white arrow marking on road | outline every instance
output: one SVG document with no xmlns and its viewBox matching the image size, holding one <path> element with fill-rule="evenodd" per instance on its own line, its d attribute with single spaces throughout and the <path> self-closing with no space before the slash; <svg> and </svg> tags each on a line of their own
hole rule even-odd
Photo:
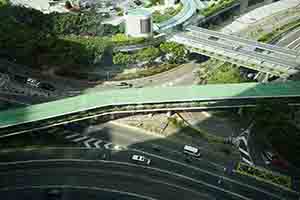
<svg viewBox="0 0 300 200">
<path fill-rule="evenodd" d="M 78 142 L 86 139 L 90 137 L 87 136 L 85 136 L 72 140 L 74 142 Z"/>
<path fill-rule="evenodd" d="M 98 140 L 98 141 L 94 143 L 95 147 L 98 148 L 102 148 L 98 145 L 103 142 L 102 140 Z"/>
<path fill-rule="evenodd" d="M 69 135 L 65 137 L 65 138 L 69 139 L 77 136 L 80 134 L 71 134 L 73 135 Z"/>
<path fill-rule="evenodd" d="M 107 149 L 110 149 L 110 145 L 114 144 L 112 143 L 108 142 L 110 143 L 108 143 L 103 146 Z"/>
<path fill-rule="evenodd" d="M 87 148 L 91 148 L 91 145 L 88 143 L 96 140 L 98 139 L 95 138 L 92 138 L 88 139 L 88 140 L 84 142 L 84 144 Z"/>
</svg>

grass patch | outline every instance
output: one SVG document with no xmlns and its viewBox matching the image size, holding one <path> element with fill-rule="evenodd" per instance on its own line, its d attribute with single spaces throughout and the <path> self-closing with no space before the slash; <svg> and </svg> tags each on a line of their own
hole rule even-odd
<svg viewBox="0 0 300 200">
<path fill-rule="evenodd" d="M 176 8 L 172 8 L 174 7 L 167 8 L 165 12 L 163 13 L 162 13 L 158 11 L 153 12 L 152 16 L 153 22 L 154 23 L 162 23 L 160 22 L 166 21 L 177 15 L 181 10 L 182 8 L 182 4 L 181 4 Z"/>
<path fill-rule="evenodd" d="M 300 20 L 295 20 L 297 21 L 293 21 L 282 26 L 269 33 L 264 34 L 260 37 L 259 37 L 258 41 L 261 42 L 267 43 L 269 42 L 276 41 L 278 39 L 288 31 L 291 31 L 299 27 L 300 25 Z"/>
<path fill-rule="evenodd" d="M 149 41 L 152 39 L 148 39 L 143 37 L 136 37 L 138 38 L 132 37 L 126 36 L 126 35 L 122 33 L 117 33 L 119 34 L 112 35 L 112 37 L 111 38 L 107 38 L 107 40 L 111 40 L 113 44 L 118 45 L 123 45 L 138 44 L 143 43 L 147 41 Z"/>
<path fill-rule="evenodd" d="M 206 17 L 210 16 L 218 12 L 219 12 L 219 11 L 231 6 L 232 5 L 237 1 L 235 0 L 219 0 L 218 2 L 210 4 L 208 7 L 200 11 L 200 14 Z"/>
</svg>

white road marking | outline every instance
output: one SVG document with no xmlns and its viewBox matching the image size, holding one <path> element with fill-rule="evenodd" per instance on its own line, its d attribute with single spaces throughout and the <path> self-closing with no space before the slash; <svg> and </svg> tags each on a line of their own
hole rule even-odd
<svg viewBox="0 0 300 200">
<path fill-rule="evenodd" d="M 243 157 L 242 156 L 242 161 L 243 161 L 248 164 L 252 166 L 255 165 L 250 161 L 248 160 Z"/>
<path fill-rule="evenodd" d="M 109 146 L 113 144 L 114 143 L 108 142 L 110 143 L 106 143 L 104 146 L 104 148 L 109 149 L 113 149 Z"/>
<path fill-rule="evenodd" d="M 84 142 L 84 144 L 87 148 L 91 148 L 91 145 L 89 143 L 98 139 L 95 138 L 92 138 L 88 139 L 88 140 Z"/>
<path fill-rule="evenodd" d="M 69 135 L 64 138 L 68 138 L 67 139 L 73 138 L 79 135 L 81 135 L 77 133 L 75 134 Z"/>
<path fill-rule="evenodd" d="M 71 141 L 75 142 L 78 142 L 86 139 L 90 137 L 86 136 L 82 136 L 84 137 L 82 137 L 77 138 Z"/>
<path fill-rule="evenodd" d="M 103 142 L 102 140 L 98 140 L 98 141 L 94 143 L 94 146 L 97 148 L 102 148 L 98 145 Z"/>
<path fill-rule="evenodd" d="M 248 152 L 243 149 L 239 147 L 239 151 L 245 154 L 250 157 L 250 154 Z"/>
<path fill-rule="evenodd" d="M 299 41 L 297 40 L 300 40 L 300 38 L 297 38 L 297 39 L 288 44 L 286 47 L 288 47 L 288 48 L 295 43 Z"/>
</svg>

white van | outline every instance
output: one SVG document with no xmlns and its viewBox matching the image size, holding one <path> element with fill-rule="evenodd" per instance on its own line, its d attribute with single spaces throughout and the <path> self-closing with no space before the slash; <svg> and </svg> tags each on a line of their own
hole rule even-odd
<svg viewBox="0 0 300 200">
<path fill-rule="evenodd" d="M 196 157 L 200 157 L 201 155 L 200 150 L 198 148 L 187 145 L 185 145 L 184 148 L 184 153 L 189 154 Z"/>
</svg>

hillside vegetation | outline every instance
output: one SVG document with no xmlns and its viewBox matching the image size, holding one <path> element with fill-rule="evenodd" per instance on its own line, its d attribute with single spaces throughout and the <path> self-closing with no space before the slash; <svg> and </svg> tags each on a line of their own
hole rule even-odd
<svg viewBox="0 0 300 200">
<path fill-rule="evenodd" d="M 44 14 L 37 10 L 21 7 L 2 5 L 0 9 L 0 57 L 11 57 L 16 59 L 17 63 L 33 66 L 47 65 L 82 64 L 90 64 L 94 59 L 101 56 L 107 44 L 100 36 L 105 35 L 106 28 L 101 24 L 102 18 L 94 13 Z M 92 39 L 91 36 L 99 36 Z M 76 41 L 74 39 L 76 35 Z"/>
</svg>

